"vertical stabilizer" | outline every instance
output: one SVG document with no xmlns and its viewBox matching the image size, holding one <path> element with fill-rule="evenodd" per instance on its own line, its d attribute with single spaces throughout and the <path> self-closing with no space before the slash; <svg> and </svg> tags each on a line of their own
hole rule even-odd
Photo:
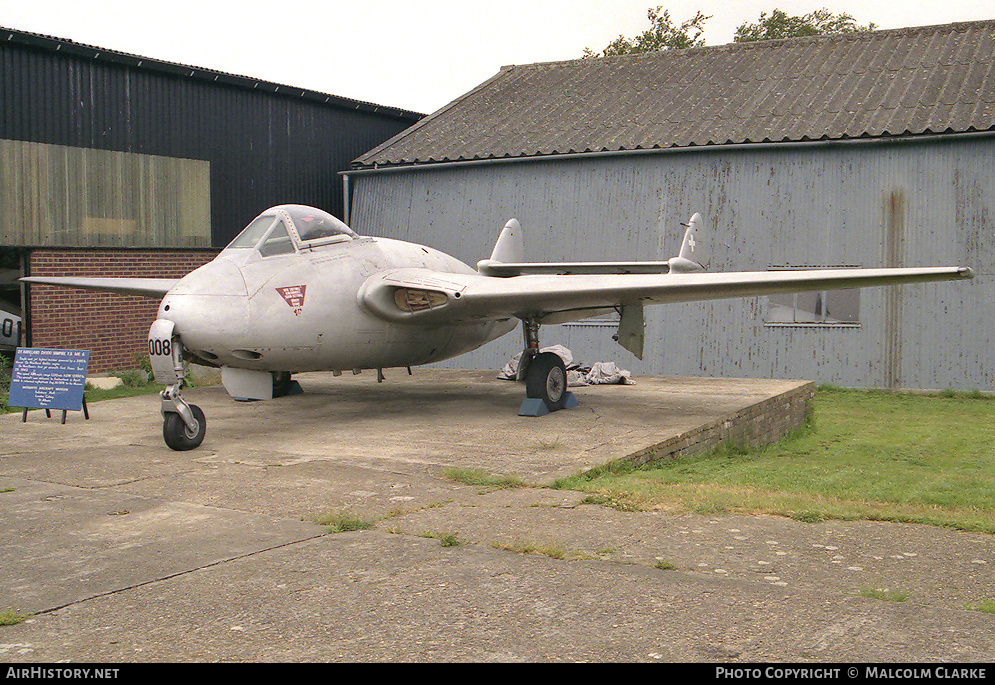
<svg viewBox="0 0 995 685">
<path fill-rule="evenodd" d="M 689 221 L 680 250 L 678 257 L 673 258 L 669 261 L 671 273 L 684 273 L 704 270 L 706 259 L 704 255 L 705 249 L 705 244 L 699 241 L 699 233 L 702 216 L 695 212 Z"/>
<path fill-rule="evenodd" d="M 492 252 L 490 260 L 495 262 L 514 263 L 520 263 L 524 261 L 524 251 L 522 230 L 520 224 L 516 219 L 512 218 L 506 224 L 502 230 Z"/>
</svg>

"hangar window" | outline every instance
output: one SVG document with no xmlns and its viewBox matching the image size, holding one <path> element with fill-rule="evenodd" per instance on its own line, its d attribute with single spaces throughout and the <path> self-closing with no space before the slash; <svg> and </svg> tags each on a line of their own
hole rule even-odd
<svg viewBox="0 0 995 685">
<path fill-rule="evenodd" d="M 860 289 L 848 289 L 846 290 L 831 290 L 771 295 L 766 298 L 765 326 L 809 326 L 860 327 L 859 313 Z M 860 268 L 852 266 L 785 267 L 771 267 L 770 270 L 848 268 Z"/>
</svg>

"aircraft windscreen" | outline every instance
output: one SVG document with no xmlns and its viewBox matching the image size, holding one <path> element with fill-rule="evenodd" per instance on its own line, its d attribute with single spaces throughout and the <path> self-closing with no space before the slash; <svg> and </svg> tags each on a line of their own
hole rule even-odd
<svg viewBox="0 0 995 685">
<path fill-rule="evenodd" d="M 289 213 L 302 241 L 308 241 L 337 236 L 343 236 L 351 239 L 360 237 L 344 223 L 326 212 L 314 208 L 298 205 L 282 207 Z"/>
<path fill-rule="evenodd" d="M 273 224 L 276 218 L 274 215 L 264 215 L 258 217 L 245 228 L 228 246 L 228 248 L 254 248 L 266 232 Z"/>
<path fill-rule="evenodd" d="M 267 257 L 282 254 L 289 254 L 295 252 L 295 248 L 287 229 L 283 221 L 279 221 L 267 235 L 259 247 L 259 251 L 263 257 Z"/>
</svg>

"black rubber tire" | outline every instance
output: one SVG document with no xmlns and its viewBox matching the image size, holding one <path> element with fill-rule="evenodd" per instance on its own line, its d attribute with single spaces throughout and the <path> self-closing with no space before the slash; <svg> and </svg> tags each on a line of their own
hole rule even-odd
<svg viewBox="0 0 995 685">
<path fill-rule="evenodd" d="M 194 418 L 198 425 L 198 429 L 195 433 L 191 434 L 180 415 L 174 412 L 165 413 L 163 427 L 163 436 L 167 446 L 176 451 L 182 451 L 194 449 L 202 443 L 206 433 L 206 421 L 203 411 L 196 405 L 189 405 Z"/>
<path fill-rule="evenodd" d="M 275 398 L 287 396 L 291 388 L 291 385 L 293 381 L 291 373 L 287 371 L 281 371 L 279 372 L 272 372 L 273 382 L 273 397 Z"/>
<path fill-rule="evenodd" d="M 526 375 L 526 397 L 531 398 L 538 398 L 543 400 L 549 410 L 553 411 L 563 408 L 567 394 L 567 377 L 564 362 L 557 354 L 549 352 L 539 353 L 534 357 L 528 367 Z"/>
</svg>

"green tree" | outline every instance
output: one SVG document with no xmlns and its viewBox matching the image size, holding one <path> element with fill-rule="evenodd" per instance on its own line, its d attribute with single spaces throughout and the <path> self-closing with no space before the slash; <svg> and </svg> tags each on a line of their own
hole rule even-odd
<svg viewBox="0 0 995 685">
<path fill-rule="evenodd" d="M 845 13 L 835 15 L 825 8 L 802 16 L 790 16 L 782 10 L 774 9 L 769 16 L 765 13 L 761 13 L 758 22 L 741 24 L 737 29 L 734 41 L 738 43 L 817 35 L 842 34 L 874 30 L 877 26 L 871 22 L 865 26 L 859 26 L 853 17 Z"/>
<path fill-rule="evenodd" d="M 675 27 L 668 11 L 659 6 L 648 9 L 647 15 L 652 27 L 636 37 L 629 39 L 621 35 L 600 52 L 595 52 L 585 47 L 584 58 L 620 55 L 704 46 L 704 41 L 701 37 L 704 30 L 703 23 L 712 17 L 703 15 L 700 11 L 691 19 Z"/>
</svg>

